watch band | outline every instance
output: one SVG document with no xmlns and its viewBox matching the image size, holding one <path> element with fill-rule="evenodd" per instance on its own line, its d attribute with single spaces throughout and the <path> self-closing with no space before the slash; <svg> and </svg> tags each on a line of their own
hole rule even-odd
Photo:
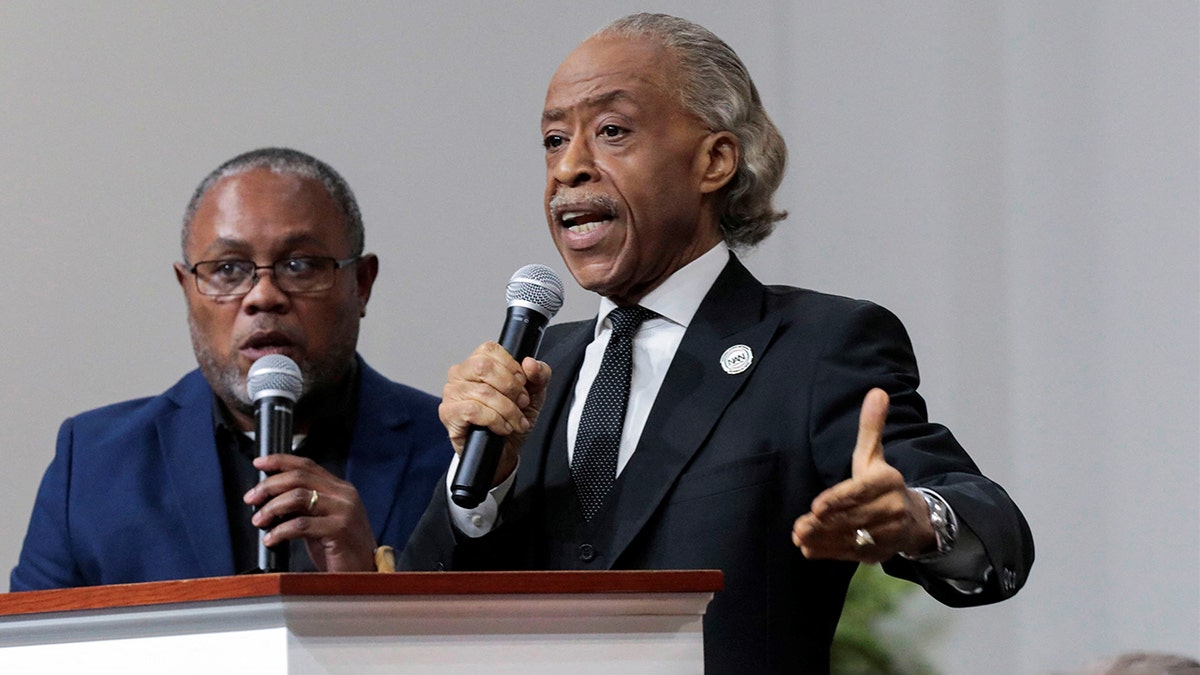
<svg viewBox="0 0 1200 675">
<path fill-rule="evenodd" d="M 911 556 L 901 553 L 900 555 L 908 560 L 919 561 L 931 560 L 945 555 L 952 550 L 957 537 L 958 525 L 956 516 L 945 500 L 937 493 L 931 489 L 919 487 L 913 489 L 921 494 L 925 501 L 929 512 L 929 518 L 935 534 L 936 550 L 927 554 Z"/>
</svg>

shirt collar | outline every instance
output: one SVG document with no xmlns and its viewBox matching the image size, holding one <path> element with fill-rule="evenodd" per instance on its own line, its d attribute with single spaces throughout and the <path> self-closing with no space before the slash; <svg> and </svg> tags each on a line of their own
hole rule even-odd
<svg viewBox="0 0 1200 675">
<path fill-rule="evenodd" d="M 687 328 L 703 300 L 729 260 L 729 250 L 724 241 L 720 241 L 708 251 L 672 274 L 640 301 L 639 305 L 655 312 L 665 319 L 681 326 Z M 598 336 L 607 316 L 617 305 L 609 299 L 601 296 L 594 336 Z"/>
</svg>

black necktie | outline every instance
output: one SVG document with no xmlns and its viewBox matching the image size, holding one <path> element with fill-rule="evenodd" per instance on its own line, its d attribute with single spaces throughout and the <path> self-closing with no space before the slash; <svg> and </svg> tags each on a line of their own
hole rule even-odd
<svg viewBox="0 0 1200 675">
<path fill-rule="evenodd" d="M 618 451 L 630 390 L 633 336 L 642 322 L 658 315 L 652 311 L 638 306 L 615 308 L 609 315 L 612 331 L 598 373 L 589 390 L 583 409 L 576 438 L 571 468 L 572 477 L 585 519 L 589 522 L 603 503 L 615 480 Z"/>
</svg>

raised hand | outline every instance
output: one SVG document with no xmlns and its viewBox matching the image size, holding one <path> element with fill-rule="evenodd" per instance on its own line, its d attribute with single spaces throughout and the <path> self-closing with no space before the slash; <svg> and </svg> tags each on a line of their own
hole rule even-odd
<svg viewBox="0 0 1200 675">
<path fill-rule="evenodd" d="M 851 477 L 825 490 L 813 500 L 810 512 L 795 520 L 792 533 L 793 542 L 807 558 L 850 560 L 872 563 L 886 560 L 898 552 L 917 554 L 932 550 L 937 544 L 928 516 L 928 508 L 920 494 L 907 488 L 900 473 L 885 460 L 882 441 L 889 403 L 888 395 L 880 389 L 871 389 L 864 398 L 856 444 L 852 456 Z"/>
<path fill-rule="evenodd" d="M 471 426 L 485 427 L 498 435 L 509 437 L 492 485 L 498 485 L 515 469 L 522 441 L 535 422 L 544 402 L 545 390 L 551 375 L 549 365 L 528 357 L 519 364 L 497 342 L 487 342 L 480 346 L 464 361 L 450 368 L 439 410 L 439 417 L 446 428 L 455 451 L 461 453 Z"/>
</svg>

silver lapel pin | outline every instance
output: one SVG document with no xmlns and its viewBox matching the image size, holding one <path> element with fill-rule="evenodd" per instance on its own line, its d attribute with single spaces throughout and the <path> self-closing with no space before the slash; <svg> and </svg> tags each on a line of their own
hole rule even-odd
<svg viewBox="0 0 1200 675">
<path fill-rule="evenodd" d="M 722 369 L 728 374 L 733 375 L 741 373 L 747 370 L 751 365 L 753 361 L 753 354 L 751 348 L 746 345 L 739 344 L 729 347 L 721 356 L 720 361 Z"/>
</svg>

